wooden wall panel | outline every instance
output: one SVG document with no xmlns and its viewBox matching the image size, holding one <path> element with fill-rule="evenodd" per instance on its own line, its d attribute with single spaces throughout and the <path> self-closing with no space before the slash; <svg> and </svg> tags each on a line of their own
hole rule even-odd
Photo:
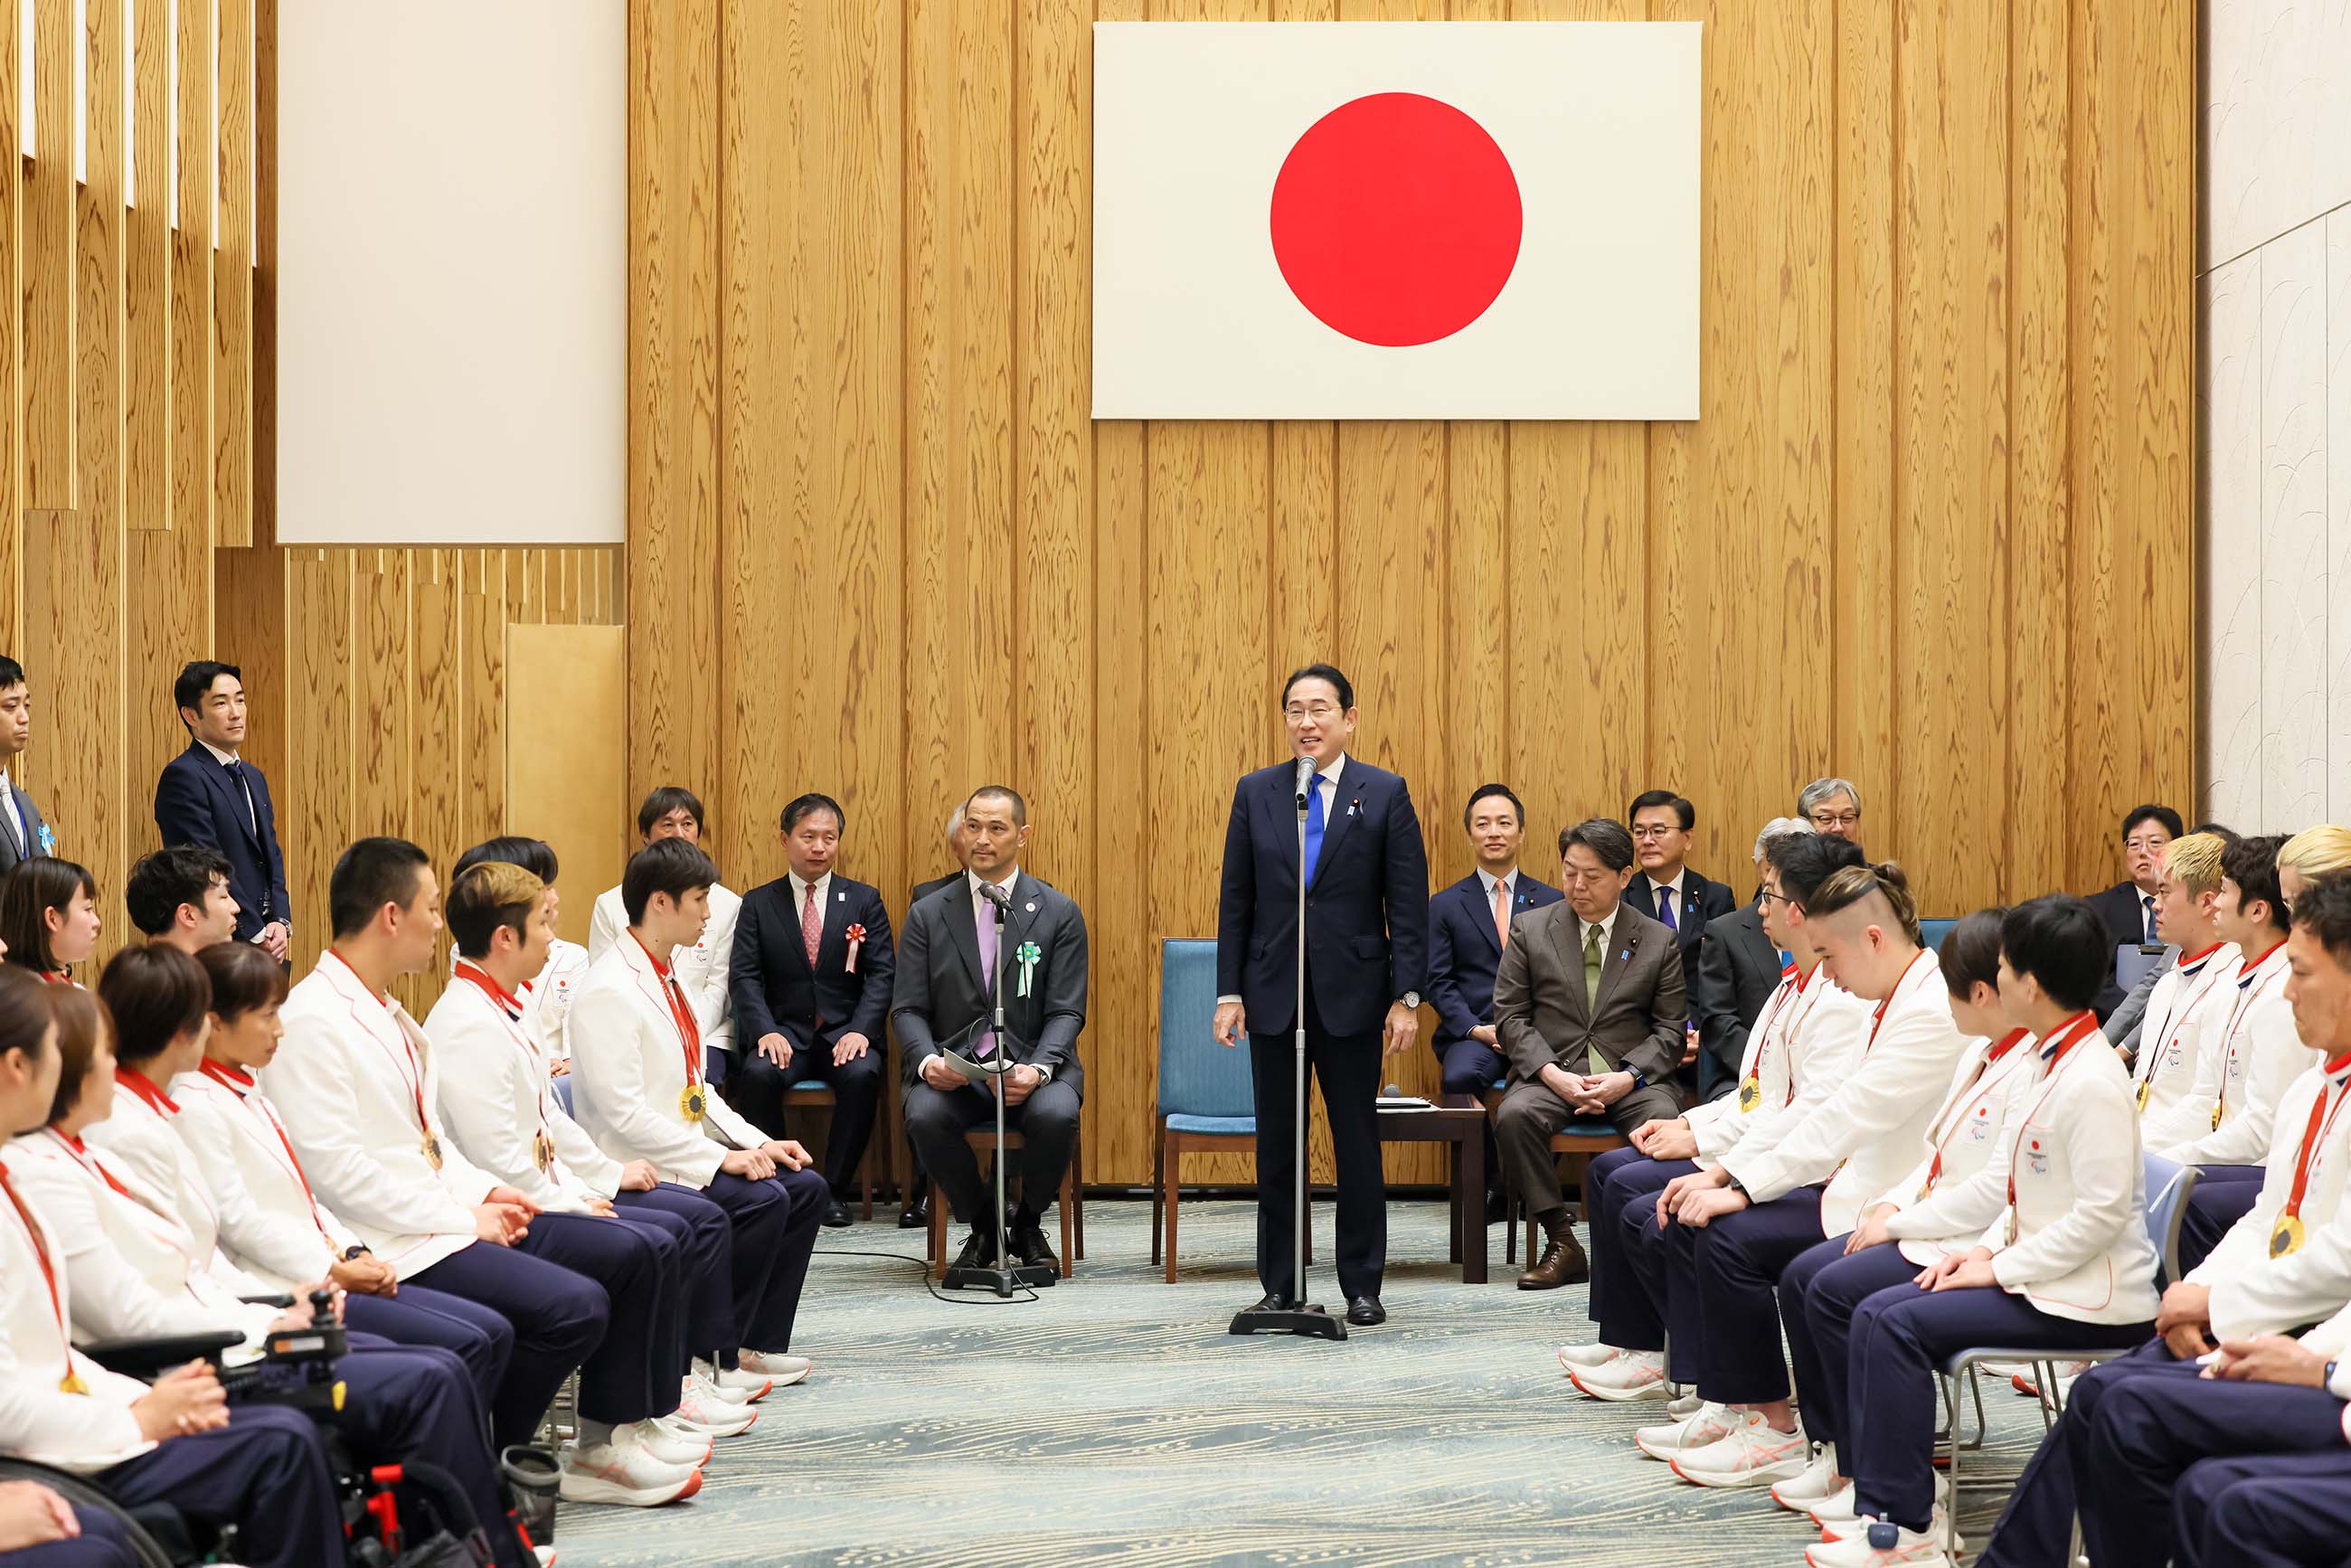
<svg viewBox="0 0 2351 1568">
<path fill-rule="evenodd" d="M 628 555 L 633 789 L 672 777 L 704 790 L 747 883 L 775 869 L 763 818 L 789 789 L 822 786 L 883 807 L 852 865 L 891 891 L 935 869 L 942 809 L 984 776 L 1023 789 L 1040 829 L 1030 863 L 1084 901 L 1095 946 L 1089 1173 L 1134 1180 L 1147 1168 L 1157 937 L 1207 934 L 1232 779 L 1281 753 L 1275 693 L 1295 664 L 1336 656 L 1358 682 L 1364 754 L 1411 777 L 1440 883 L 1468 870 L 1457 812 L 1476 782 L 1507 779 L 1530 802 L 1531 867 L 1547 875 L 1558 827 L 1666 783 L 1698 802 L 1698 865 L 1743 886 L 1753 832 L 1820 772 L 1860 782 L 1872 851 L 1905 857 L 1932 911 L 2107 879 L 2109 817 L 2131 799 L 2188 795 L 2192 546 L 2187 483 L 2194 33 L 2185 0 L 2164 0 L 2147 26 L 2111 0 L 2022 0 L 2005 10 L 1920 0 L 1025 0 L 1008 9 L 853 0 L 637 5 L 632 10 L 632 515 Z M 1706 24 L 1701 418 L 1656 424 L 1087 423 L 1089 21 L 1440 17 L 1687 19 Z M 510 615 L 563 609 L 565 577 L 508 556 Z M 2065 784 L 2009 805 L 2053 747 Z M 1419 1086 L 1433 1069 L 1421 1052 L 1391 1074 Z M 1210 1162 L 1203 1176 L 1246 1179 L 1247 1162 Z"/>
<path fill-rule="evenodd" d="M 74 279 L 77 236 L 74 162 L 74 0 L 36 0 L 33 57 L 25 63 L 33 74 L 36 157 L 23 167 L 18 331 L 23 348 L 22 416 L 25 507 L 48 509 L 74 507 L 78 476 L 76 455 L 78 290 Z"/>
<path fill-rule="evenodd" d="M 23 162 L 19 157 L 0 178 L 0 646 L 15 649 L 23 647 L 23 428 L 25 421 L 20 377 L 23 340 L 19 320 L 20 206 Z M 21 118 L 21 72 L 29 67 L 22 57 L 20 30 L 8 27 L 0 42 L 0 148 L 21 149 L 24 131 Z"/>
<path fill-rule="evenodd" d="M 173 126 L 170 111 L 172 83 L 170 0 L 134 0 L 130 45 L 132 66 L 132 209 L 124 225 L 125 277 L 122 350 L 124 369 L 123 456 L 125 523 L 133 532 L 171 528 L 170 420 L 171 273 Z"/>
<path fill-rule="evenodd" d="M 252 271 L 255 256 L 253 75 L 255 62 L 253 0 L 217 0 L 217 226 L 214 277 L 214 486 L 216 539 L 226 546 L 254 543 L 252 510 Z"/>
</svg>

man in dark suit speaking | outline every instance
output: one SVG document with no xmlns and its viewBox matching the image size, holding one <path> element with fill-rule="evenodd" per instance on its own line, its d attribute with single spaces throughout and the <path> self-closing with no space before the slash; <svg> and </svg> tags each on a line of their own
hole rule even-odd
<svg viewBox="0 0 2351 1568">
<path fill-rule="evenodd" d="M 1333 665 L 1316 664 L 1292 674 L 1283 689 L 1283 714 L 1295 759 L 1311 762 L 1304 836 L 1307 1051 L 1332 1128 L 1338 1188 L 1338 1274 L 1351 1323 L 1384 1322 L 1379 1293 L 1384 1261 L 1384 1193 L 1376 1112 L 1382 1058 L 1403 1051 L 1414 1040 L 1425 969 L 1428 894 L 1425 844 L 1405 779 L 1345 755 L 1358 719 L 1351 682 Z M 1218 997 L 1213 1032 L 1228 1048 L 1247 1035 L 1251 1048 L 1258 1141 L 1259 1270 L 1267 1311 L 1292 1307 L 1301 1299 L 1302 1282 L 1295 1277 L 1295 1176 L 1298 890 L 1301 862 L 1297 807 L 1301 770 L 1295 760 L 1247 774 L 1237 786 L 1224 853 L 1217 940 Z"/>
<path fill-rule="evenodd" d="M 769 1136 L 784 1136 L 784 1093 L 796 1082 L 824 1082 L 835 1097 L 822 1171 L 831 1186 L 822 1223 L 839 1228 L 852 1222 L 842 1200 L 870 1140 L 883 1084 L 884 1026 L 893 1000 L 893 954 L 891 923 L 879 891 L 834 871 L 846 814 L 831 797 L 811 792 L 785 806 L 780 821 L 789 873 L 746 895 L 738 911 L 730 958 L 730 993 L 738 1041 L 755 1042 L 726 1086 L 730 1103 Z"/>
<path fill-rule="evenodd" d="M 1018 867 L 1029 833 L 1025 801 L 1008 788 L 987 785 L 966 802 L 967 872 L 909 909 L 897 958 L 893 1013 L 904 1057 L 906 1132 L 924 1168 L 939 1183 L 956 1218 L 972 1226 L 956 1266 L 987 1268 L 1002 1248 L 1019 1264 L 1050 1264 L 1055 1257 L 1041 1230 L 1040 1215 L 1058 1192 L 1078 1130 L 1083 1078 L 1076 1046 L 1086 1015 L 1089 957 L 1085 924 L 1075 902 Z M 1017 1171 L 1020 1194 L 1005 1239 L 997 1237 L 994 1206 L 965 1134 L 994 1122 L 995 1103 L 941 1056 L 943 1049 L 985 1063 L 1002 1049 L 1018 1063 L 1003 1078 L 1007 1129 L 1024 1135 L 1007 1180 Z M 1007 1040 L 994 1035 L 991 980 L 1001 966 Z"/>
<path fill-rule="evenodd" d="M 261 771 L 239 754 L 246 733 L 246 700 L 238 666 L 205 660 L 187 664 L 174 683 L 174 705 L 191 737 L 189 747 L 165 766 L 157 786 L 152 810 L 164 847 L 195 844 L 219 852 L 231 862 L 229 891 L 238 905 L 235 938 L 255 943 L 285 963 L 290 952 L 291 913 L 270 790 Z"/>
<path fill-rule="evenodd" d="M 1621 898 L 1634 865 L 1634 842 L 1624 826 L 1595 818 L 1564 831 L 1559 839 L 1565 902 L 1517 917 L 1497 975 L 1494 1011 L 1512 1083 L 1495 1116 L 1495 1135 L 1517 1191 L 1550 1237 L 1543 1257 L 1519 1281 L 1520 1289 L 1549 1289 L 1589 1278 L 1588 1262 L 1573 1234 L 1550 1141 L 1573 1116 L 1604 1117 L 1626 1134 L 1646 1121 L 1674 1118 L 1682 1107 L 1669 1082 L 1680 1061 L 1688 1010 L 1679 953 L 1671 931 L 1631 909 Z"/>
</svg>

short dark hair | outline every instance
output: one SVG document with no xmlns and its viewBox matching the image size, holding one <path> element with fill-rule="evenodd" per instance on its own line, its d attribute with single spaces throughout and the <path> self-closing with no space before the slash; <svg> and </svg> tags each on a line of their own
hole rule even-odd
<svg viewBox="0 0 2351 1568">
<path fill-rule="evenodd" d="M 112 1015 L 116 1028 L 116 1055 L 130 1064 L 148 1061 L 163 1052 L 178 1036 L 200 1027 L 212 1005 L 211 985 L 205 969 L 193 956 L 166 943 L 128 946 L 109 961 L 99 977 L 98 993 Z"/>
<path fill-rule="evenodd" d="M 1621 824 L 1607 819 L 1593 817 L 1562 830 L 1558 840 L 1559 853 L 1562 861 L 1571 848 L 1579 844 L 1589 849 L 1610 871 L 1622 872 L 1631 867 L 1635 861 L 1634 842 L 1627 830 Z"/>
<path fill-rule="evenodd" d="M 550 885 L 556 883 L 559 864 L 554 850 L 543 840 L 514 835 L 490 839 L 464 851 L 452 868 L 452 883 L 475 865 L 495 862 L 517 865 Z"/>
<path fill-rule="evenodd" d="M 780 817 L 781 830 L 786 834 L 792 832 L 803 819 L 820 810 L 829 811 L 835 817 L 837 828 L 845 833 L 846 813 L 836 800 L 823 793 L 809 792 L 797 797 L 784 807 Z"/>
<path fill-rule="evenodd" d="M 2263 901 L 2267 907 L 2267 924 L 2283 936 L 2289 928 L 2289 916 L 2277 872 L 2277 855 L 2290 835 L 2260 835 L 2226 841 L 2222 853 L 2222 874 L 2238 886 L 2241 908 L 2247 900 Z"/>
<path fill-rule="evenodd" d="M 1027 810 L 1025 800 L 1016 790 L 1007 786 L 990 784 L 984 785 L 974 790 L 965 802 L 965 811 L 968 814 L 971 805 L 983 797 L 996 797 L 1009 801 L 1015 825 L 1027 826 Z"/>
<path fill-rule="evenodd" d="M 1463 812 L 1463 824 L 1466 831 L 1469 827 L 1471 818 L 1479 802 L 1490 798 L 1499 797 L 1507 800 L 1514 810 L 1519 824 L 1523 827 L 1526 821 L 1525 810 L 1520 799 L 1508 785 L 1498 782 L 1481 784 L 1469 796 Z"/>
<path fill-rule="evenodd" d="M 1282 689 L 1281 703 L 1286 709 L 1289 696 L 1295 685 L 1303 680 L 1317 679 L 1327 682 L 1333 686 L 1343 710 L 1351 709 L 1355 706 L 1353 689 L 1347 676 L 1333 664 L 1317 662 L 1298 668 L 1289 675 Z"/>
<path fill-rule="evenodd" d="M 149 937 L 159 936 L 172 927 L 179 908 L 191 905 L 201 910 L 214 879 L 225 883 L 232 874 L 232 864 L 220 852 L 203 845 L 187 844 L 152 852 L 135 862 L 125 882 L 124 895 L 128 915 L 134 926 Z"/>
<path fill-rule="evenodd" d="M 698 831 L 707 823 L 702 802 L 692 791 L 681 786 L 660 786 L 651 791 L 641 804 L 637 815 L 637 827 L 641 838 L 648 836 L 655 823 L 677 810 L 684 809 L 693 817 Z"/>
<path fill-rule="evenodd" d="M 1964 999 L 1977 982 L 1997 987 L 1999 961 L 2001 950 L 2001 922 L 2007 912 L 2005 906 L 1990 906 L 1960 917 L 1946 934 L 1938 950 L 1939 968 L 1950 996 Z"/>
<path fill-rule="evenodd" d="M 2293 902 L 2293 926 L 2307 931 L 2325 947 L 2337 965 L 2351 970 L 2351 874 L 2338 873 L 2308 880 L 2302 894 Z M 5 1049 L 12 1040 L 4 1025 L 0 1027 L 0 1049 Z"/>
<path fill-rule="evenodd" d="M 1851 841 L 1805 831 L 1774 835 L 1764 841 L 1765 863 L 1779 876 L 1782 895 L 1800 907 L 1805 906 L 1820 885 L 1839 870 L 1866 864 L 1865 852 Z"/>
<path fill-rule="evenodd" d="M 637 852 L 629 861 L 622 883 L 622 904 L 630 925 L 641 924 L 652 896 L 662 893 L 680 900 L 687 891 L 707 888 L 719 881 L 719 872 L 714 861 L 696 845 L 680 839 L 671 838 L 655 841 Z"/>
<path fill-rule="evenodd" d="M 2110 975 L 2113 961 L 2110 934 L 2096 909 L 2086 901 L 2070 894 L 2053 894 L 2032 898 L 2009 910 L 2001 922 L 2001 950 L 2011 971 L 2034 977 L 2056 1004 L 2074 1010 L 2090 1007 Z"/>
<path fill-rule="evenodd" d="M 2199 823 L 2189 830 L 2191 833 L 2208 833 L 2220 838 L 2225 841 L 2232 841 L 2243 836 L 2235 830 L 2218 821 L 2207 821 Z"/>
<path fill-rule="evenodd" d="M 55 1019 L 49 992 L 58 988 L 48 985 L 30 971 L 14 965 L 0 965 L 0 1056 L 11 1051 L 22 1051 L 29 1061 L 37 1062 L 43 1058 L 42 1045 Z"/>
<path fill-rule="evenodd" d="M 26 682 L 25 671 L 17 660 L 11 656 L 0 653 L 0 693 Z"/>
<path fill-rule="evenodd" d="M 1694 803 L 1668 789 L 1649 789 L 1634 798 L 1627 809 L 1625 821 L 1628 827 L 1641 810 L 1660 808 L 1671 808 L 1676 813 L 1680 830 L 1687 833 L 1695 828 L 1696 816 Z"/>
<path fill-rule="evenodd" d="M 2160 803 L 2144 803 L 2132 808 L 2122 819 L 2120 837 L 2126 839 L 2143 822 L 2152 821 L 2163 827 L 2170 837 L 2176 839 L 2184 835 L 2183 821 L 2178 811 Z"/>
<path fill-rule="evenodd" d="M 57 1026 L 61 1071 L 46 1119 L 51 1125 L 62 1120 L 78 1100 L 99 1040 L 115 1028 L 105 1001 L 78 986 L 48 987 L 51 1015 Z"/>
<path fill-rule="evenodd" d="M 431 864 L 424 851 L 411 841 L 397 837 L 376 836 L 359 839 L 342 852 L 332 869 L 329 885 L 329 916 L 334 937 L 349 937 L 365 929 L 386 904 L 407 907 L 416 896 L 421 873 Z"/>
<path fill-rule="evenodd" d="M 225 674 L 243 684 L 240 666 L 214 660 L 197 660 L 186 664 L 174 681 L 173 696 L 175 714 L 189 709 L 200 709 L 203 699 L 218 677 Z M 183 727 L 188 721 L 183 716 Z"/>
<path fill-rule="evenodd" d="M 97 898 L 97 887 L 89 872 L 76 862 L 48 856 L 36 856 L 20 861 L 0 882 L 0 940 L 7 944 L 6 962 L 37 971 L 56 971 L 61 967 L 54 958 L 45 917 L 48 910 L 68 908 L 78 894 Z"/>
<path fill-rule="evenodd" d="M 225 941 L 204 947 L 195 956 L 205 973 L 211 988 L 210 1011 L 226 1022 L 267 1007 L 284 1004 L 288 995 L 288 979 L 284 967 L 261 947 L 249 942 Z"/>
</svg>

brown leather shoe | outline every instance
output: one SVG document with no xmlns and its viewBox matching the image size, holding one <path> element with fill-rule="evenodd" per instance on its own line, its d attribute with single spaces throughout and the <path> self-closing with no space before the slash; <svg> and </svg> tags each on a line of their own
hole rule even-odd
<svg viewBox="0 0 2351 1568">
<path fill-rule="evenodd" d="M 1571 1230 L 1563 1227 L 1558 1233 L 1552 1236 L 1539 1262 L 1518 1279 L 1518 1288 L 1523 1290 L 1546 1290 L 1588 1281 L 1591 1270 L 1586 1255 Z"/>
</svg>

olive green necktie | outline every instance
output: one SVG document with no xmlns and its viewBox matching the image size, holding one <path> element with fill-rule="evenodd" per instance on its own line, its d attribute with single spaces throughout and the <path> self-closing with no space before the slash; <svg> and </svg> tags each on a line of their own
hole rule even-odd
<svg viewBox="0 0 2351 1568">
<path fill-rule="evenodd" d="M 1588 1018 L 1595 1009 L 1603 963 L 1602 929 L 1598 925 L 1587 925 L 1583 951 L 1583 961 Z M 1595 1044 L 1588 1047 L 1588 1071 L 1595 1075 L 1612 1071 L 1604 1056 Z"/>
</svg>

